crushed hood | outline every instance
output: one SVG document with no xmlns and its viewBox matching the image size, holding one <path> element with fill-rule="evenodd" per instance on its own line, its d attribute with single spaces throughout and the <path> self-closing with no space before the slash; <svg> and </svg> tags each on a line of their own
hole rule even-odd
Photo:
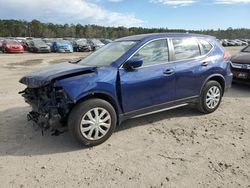
<svg viewBox="0 0 250 188">
<path fill-rule="evenodd" d="M 93 72 L 96 70 L 96 67 L 89 67 L 76 64 L 65 62 L 66 63 L 55 64 L 57 65 L 52 65 L 34 72 L 30 73 L 25 76 L 21 78 L 19 82 L 26 85 L 30 88 L 36 88 L 47 85 L 47 84 L 51 83 L 52 80 L 59 79 L 66 76 L 67 77 L 72 76 L 76 74 L 86 73 Z"/>
</svg>

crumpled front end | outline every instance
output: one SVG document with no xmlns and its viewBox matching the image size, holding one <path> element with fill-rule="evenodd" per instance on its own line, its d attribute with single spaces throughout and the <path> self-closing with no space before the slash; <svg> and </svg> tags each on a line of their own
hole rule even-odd
<svg viewBox="0 0 250 188">
<path fill-rule="evenodd" d="M 25 99 L 26 102 L 31 105 L 32 109 L 32 110 L 27 116 L 28 120 L 31 120 L 41 127 L 43 130 L 52 129 L 56 129 L 63 126 L 64 120 L 65 122 L 67 118 L 66 118 L 68 113 L 72 106 L 73 102 L 69 99 L 67 95 L 63 90 L 62 88 L 58 88 L 48 85 L 43 87 L 37 88 L 26 88 L 24 91 L 20 92 Z"/>
</svg>

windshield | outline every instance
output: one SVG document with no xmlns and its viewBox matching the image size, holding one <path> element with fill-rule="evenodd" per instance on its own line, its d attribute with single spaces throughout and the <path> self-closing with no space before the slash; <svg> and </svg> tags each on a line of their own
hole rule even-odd
<svg viewBox="0 0 250 188">
<path fill-rule="evenodd" d="M 45 44 L 44 41 L 40 40 L 35 40 L 33 41 L 35 45 L 44 45 Z"/>
<path fill-rule="evenodd" d="M 91 41 L 95 44 L 103 45 L 103 44 L 100 40 L 96 39 L 92 39 Z"/>
<path fill-rule="evenodd" d="M 42 40 L 46 43 L 52 43 L 54 41 L 51 39 L 44 39 Z"/>
<path fill-rule="evenodd" d="M 250 46 L 247 47 L 242 50 L 242 52 L 246 52 L 250 53 Z"/>
<path fill-rule="evenodd" d="M 80 63 L 77 63 L 81 65 L 92 66 L 96 66 L 98 67 L 105 66 L 109 65 L 115 61 L 119 58 L 131 48 L 136 42 L 134 41 L 124 41 L 122 42 L 114 42 L 110 43 L 88 56 L 84 59 L 78 62 Z"/>
<path fill-rule="evenodd" d="M 13 40 L 8 40 L 7 39 L 6 44 L 15 45 L 21 44 L 17 41 Z"/>
<path fill-rule="evenodd" d="M 76 43 L 79 44 L 83 44 L 83 45 L 87 44 L 87 40 L 85 39 L 79 39 L 81 40 L 77 40 Z"/>
<path fill-rule="evenodd" d="M 69 41 L 65 40 L 59 40 L 57 41 L 58 45 L 60 45 L 71 44 Z"/>
</svg>

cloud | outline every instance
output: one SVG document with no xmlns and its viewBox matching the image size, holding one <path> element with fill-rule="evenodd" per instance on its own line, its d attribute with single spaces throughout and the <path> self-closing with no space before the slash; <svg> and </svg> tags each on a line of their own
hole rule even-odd
<svg viewBox="0 0 250 188">
<path fill-rule="evenodd" d="M 197 2 L 196 0 L 150 0 L 150 2 L 155 3 L 166 5 L 175 7 L 188 6 L 193 4 Z"/>
<path fill-rule="evenodd" d="M 197 0 L 151 0 L 148 2 L 154 3 L 161 4 L 174 7 L 175 8 L 185 6 L 189 6 L 195 3 L 201 2 L 199 3 L 204 3 L 204 2 Z M 205 4 L 209 3 L 210 4 L 222 4 L 226 5 L 237 4 L 245 4 L 249 3 L 250 5 L 250 0 L 208 0 L 210 1 L 205 1 Z"/>
<path fill-rule="evenodd" d="M 56 22 L 63 23 L 86 23 L 102 25 L 107 26 L 123 26 L 127 27 L 138 26 L 142 26 L 143 21 L 135 17 L 135 15 L 130 13 L 122 13 L 110 11 L 102 7 L 95 3 L 84 0 L 30 0 L 0 0 L 0 5 L 1 9 L 0 16 L 2 17 L 6 17 L 3 12 L 8 13 L 8 11 L 10 15 L 16 14 L 21 19 L 27 19 L 28 16 L 31 19 L 39 19 Z"/>
<path fill-rule="evenodd" d="M 245 4 L 250 3 L 250 0 L 215 0 L 214 3 L 217 4 L 223 4 L 227 5 L 234 4 L 242 4 L 240 3 Z"/>
<path fill-rule="evenodd" d="M 124 1 L 122 0 L 107 0 L 110 2 L 114 2 L 115 3 Z"/>
</svg>

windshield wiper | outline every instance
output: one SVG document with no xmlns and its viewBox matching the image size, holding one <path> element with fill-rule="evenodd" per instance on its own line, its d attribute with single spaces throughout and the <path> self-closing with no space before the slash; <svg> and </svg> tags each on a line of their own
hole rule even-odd
<svg viewBox="0 0 250 188">
<path fill-rule="evenodd" d="M 75 64 L 81 61 L 83 59 L 77 59 L 79 60 L 71 61 L 67 61 L 70 63 Z"/>
</svg>

